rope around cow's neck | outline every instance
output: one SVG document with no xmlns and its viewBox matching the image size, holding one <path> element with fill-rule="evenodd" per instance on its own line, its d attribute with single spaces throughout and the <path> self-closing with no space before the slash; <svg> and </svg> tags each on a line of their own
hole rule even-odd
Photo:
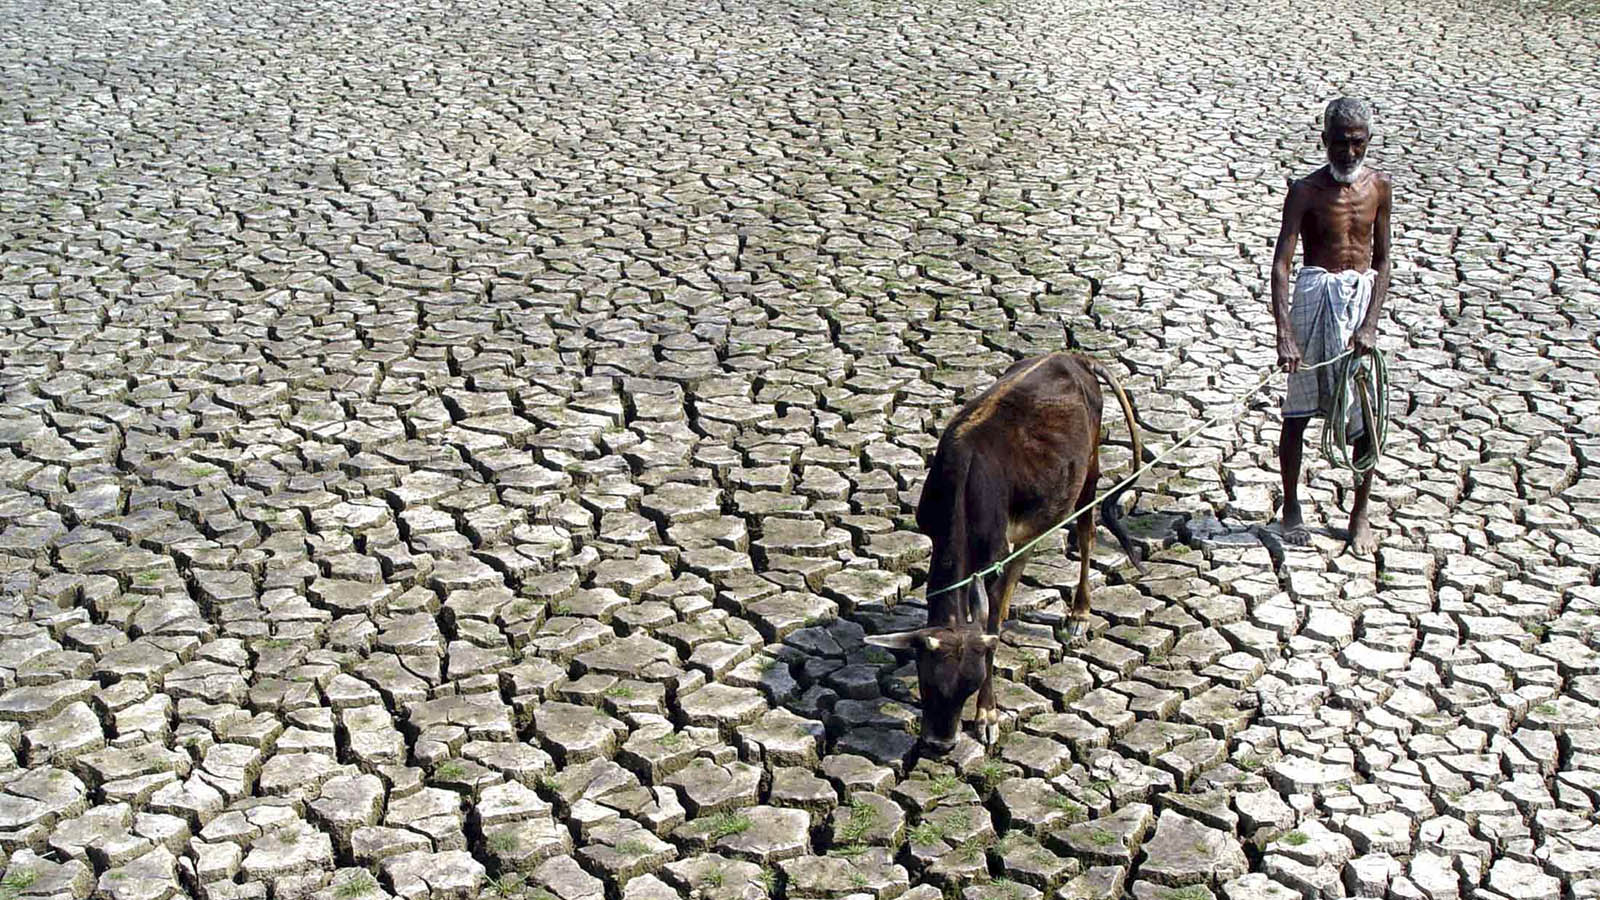
<svg viewBox="0 0 1600 900">
<path fill-rule="evenodd" d="M 1360 475 L 1373 469 L 1380 459 L 1387 434 L 1388 414 L 1388 379 L 1386 362 L 1381 351 L 1375 347 L 1368 356 L 1372 362 L 1357 361 L 1338 370 L 1335 376 L 1333 407 L 1323 427 L 1322 448 L 1324 456 L 1331 464 L 1343 466 Z M 1239 406 L 1267 385 L 1280 369 L 1275 365 L 1221 412 L 1211 417 L 1115 485 L 1008 555 L 958 581 L 927 593 L 929 597 L 960 589 L 978 579 L 994 574 L 1102 502 L 1106 497 L 1136 480 L 1205 430 L 1232 413 Z M 1328 423 L 1346 421 L 1353 386 L 1356 386 L 1370 440 L 1369 451 L 1353 461 L 1341 437 L 1346 429 L 1329 427 Z M 1352 355 L 1353 351 L 1348 350 L 1318 364 L 1300 367 L 1299 371 L 1306 372 L 1332 365 Z"/>
</svg>

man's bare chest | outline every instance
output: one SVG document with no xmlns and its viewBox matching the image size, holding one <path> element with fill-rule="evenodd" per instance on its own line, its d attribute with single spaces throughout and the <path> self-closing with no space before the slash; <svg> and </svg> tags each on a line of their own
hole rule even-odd
<svg viewBox="0 0 1600 900">
<path fill-rule="evenodd" d="M 1307 209 L 1305 229 L 1308 238 L 1314 235 L 1334 239 L 1366 239 L 1370 237 L 1376 219 L 1378 204 L 1375 192 L 1368 191 L 1361 194 L 1324 192 L 1315 197 Z"/>
</svg>

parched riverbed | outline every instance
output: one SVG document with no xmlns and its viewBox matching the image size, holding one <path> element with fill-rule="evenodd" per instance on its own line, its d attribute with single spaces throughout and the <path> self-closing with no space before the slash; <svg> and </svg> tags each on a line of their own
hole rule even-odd
<svg viewBox="0 0 1600 900">
<path fill-rule="evenodd" d="M 1586 4 L 1101 2 L 437 3 L 407 11 L 376 2 L 0 2 L 0 880 L 0 897 L 247 900 L 530 896 L 574 900 L 821 898 L 1243 900 L 1337 897 L 1514 900 L 1600 897 L 1600 399 L 1599 28 Z M 927 545 L 912 521 L 927 459 L 952 411 L 1018 357 L 1076 347 L 1118 368 L 1158 450 L 1254 382 L 1275 360 L 1264 290 L 1286 179 L 1319 165 L 1317 113 L 1341 92 L 1375 101 L 1374 164 L 1395 178 L 1395 277 L 1381 333 L 1394 378 L 1394 423 L 1375 493 L 1376 561 L 1341 553 L 1349 476 L 1311 463 L 1311 548 L 1277 540 L 1276 395 L 1267 393 L 1139 481 L 1131 524 L 1154 569 L 1139 581 L 1106 536 L 1095 557 L 1094 627 L 1074 646 L 1060 636 L 1078 566 L 1055 550 L 1030 565 L 998 661 L 1004 738 L 987 753 L 968 738 L 945 763 L 907 765 L 915 734 L 914 668 L 861 638 L 921 624 Z M 1127 429 L 1112 407 L 1105 485 L 1128 471 Z"/>
</svg>

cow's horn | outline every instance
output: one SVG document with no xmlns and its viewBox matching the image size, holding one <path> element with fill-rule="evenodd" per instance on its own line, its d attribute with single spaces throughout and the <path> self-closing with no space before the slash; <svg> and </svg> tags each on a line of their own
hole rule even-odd
<svg viewBox="0 0 1600 900">
<path fill-rule="evenodd" d="M 983 582 L 983 578 L 979 577 L 974 580 L 975 596 L 971 610 L 973 624 L 986 628 L 989 616 L 989 599 Z"/>
<path fill-rule="evenodd" d="M 921 639 L 925 642 L 925 632 L 920 630 L 877 635 L 866 636 L 863 641 L 869 645 L 893 649 L 913 649 Z"/>
</svg>

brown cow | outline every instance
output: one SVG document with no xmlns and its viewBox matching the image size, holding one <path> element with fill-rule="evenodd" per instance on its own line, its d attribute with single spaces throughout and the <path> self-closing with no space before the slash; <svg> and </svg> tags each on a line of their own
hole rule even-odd
<svg viewBox="0 0 1600 900">
<path fill-rule="evenodd" d="M 1056 353 L 1015 362 L 990 389 L 966 405 L 949 424 L 940 440 L 917 507 L 917 526 L 933 540 L 928 585 L 930 591 L 958 582 L 1043 533 L 1074 510 L 1093 501 L 1099 472 L 1099 443 L 1103 403 L 1097 376 L 1114 389 L 1130 428 L 1135 461 L 1144 459 L 1133 407 L 1113 374 L 1094 360 L 1070 353 Z M 939 756 L 956 743 L 962 706 L 977 691 L 976 721 L 986 744 L 997 739 L 999 719 L 992 688 L 993 652 L 1015 588 L 1030 553 L 1010 562 L 999 575 L 977 580 L 966 589 L 931 595 L 926 629 L 867 638 L 872 645 L 917 651 L 919 688 L 922 704 L 921 741 L 925 750 Z M 1074 638 L 1082 633 L 1089 613 L 1089 572 L 1094 530 L 1092 508 L 1075 521 L 1081 573 L 1068 628 Z M 1144 568 L 1118 518 L 1118 501 L 1125 488 L 1113 492 L 1102 505 L 1102 517 L 1136 567 Z"/>
</svg>

